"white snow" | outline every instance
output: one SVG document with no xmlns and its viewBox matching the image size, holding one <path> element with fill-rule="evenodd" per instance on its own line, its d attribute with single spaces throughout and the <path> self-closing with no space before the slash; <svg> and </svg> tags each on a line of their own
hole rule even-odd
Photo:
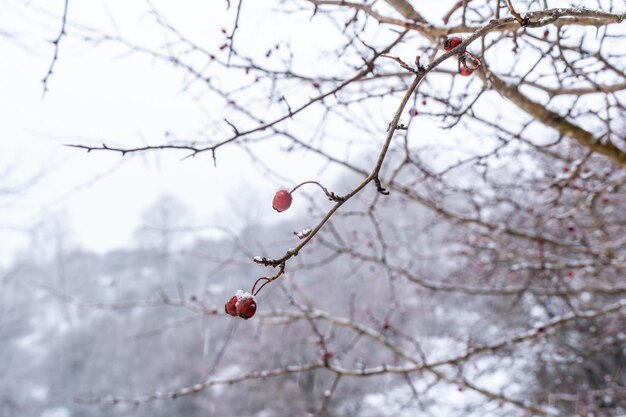
<svg viewBox="0 0 626 417">
<path fill-rule="evenodd" d="M 301 239 L 305 238 L 310 234 L 312 230 L 310 229 L 303 229 L 300 231 L 295 233 L 298 238 Z"/>
</svg>

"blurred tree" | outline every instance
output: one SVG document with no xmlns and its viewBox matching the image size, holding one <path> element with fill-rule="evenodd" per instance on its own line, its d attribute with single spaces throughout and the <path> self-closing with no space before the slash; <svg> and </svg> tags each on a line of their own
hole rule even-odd
<svg viewBox="0 0 626 417">
<path fill-rule="evenodd" d="M 143 213 L 141 223 L 135 233 L 137 239 L 141 247 L 157 251 L 164 259 L 168 257 L 175 248 L 179 248 L 187 234 L 191 231 L 194 224 L 194 220 L 190 209 L 184 205 L 181 201 L 170 195 L 162 195 Z"/>
</svg>

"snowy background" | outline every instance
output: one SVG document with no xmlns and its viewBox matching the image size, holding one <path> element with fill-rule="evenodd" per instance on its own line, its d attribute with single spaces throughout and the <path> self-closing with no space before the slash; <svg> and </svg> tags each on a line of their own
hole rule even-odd
<svg viewBox="0 0 626 417">
<path fill-rule="evenodd" d="M 501 235 L 511 223 L 533 233 L 541 228 L 524 215 L 547 200 L 548 190 L 517 188 L 517 180 L 556 182 L 568 160 L 552 164 L 530 152 L 528 143 L 513 144 L 488 163 L 456 167 L 456 162 L 492 151 L 501 140 L 485 128 L 438 118 L 450 105 L 434 92 L 461 91 L 461 102 L 482 89 L 477 79 L 449 81 L 457 64 L 447 63 L 425 83 L 426 92 L 409 105 L 427 116 L 403 137 L 434 170 L 455 166 L 440 194 L 438 177 L 413 167 L 400 171 L 405 143 L 395 142 L 383 173 L 400 181 L 410 192 L 394 191 L 384 199 L 372 185 L 348 203 L 319 236 L 290 264 L 284 277 L 261 293 L 257 318 L 237 321 L 223 313 L 224 303 L 238 288 L 247 288 L 268 270 L 251 261 L 256 256 L 278 257 L 299 242 L 294 232 L 313 227 L 332 205 L 315 186 L 301 189 L 288 213 L 271 210 L 274 191 L 314 178 L 341 195 L 351 190 L 374 161 L 387 126 L 408 81 L 400 77 L 397 85 L 372 82 L 365 100 L 359 89 L 336 95 L 329 106 L 346 107 L 345 114 L 327 113 L 321 105 L 285 123 L 288 132 L 346 163 L 330 163 L 324 155 L 296 146 L 281 132 L 262 132 L 242 144 L 218 148 L 215 164 L 209 152 L 189 158 L 186 150 L 126 154 L 75 149 L 67 143 L 132 147 L 176 141 L 206 143 L 231 135 L 225 117 L 239 126 L 257 125 L 233 110 L 215 88 L 225 88 L 265 120 L 284 113 L 284 103 L 275 98 L 285 93 L 293 108 L 352 74 L 362 63 L 360 55 L 343 43 L 344 28 L 328 16 L 311 17 L 311 7 L 282 2 L 246 2 L 237 36 L 235 64 L 254 63 L 312 77 L 256 81 L 254 71 L 225 67 L 229 52 L 221 47 L 234 24 L 236 10 L 223 2 L 69 1 L 67 29 L 45 96 L 41 82 L 52 58 L 65 2 L 0 0 L 0 385 L 0 417 L 151 416 L 435 416 L 624 415 L 623 398 L 606 397 L 603 390 L 624 394 L 625 357 L 623 315 L 545 325 L 571 311 L 592 310 L 623 299 L 624 291 L 597 294 L 583 291 L 591 275 L 608 286 L 623 281 L 624 190 L 614 187 L 601 215 L 614 220 L 614 259 L 598 267 L 592 255 L 563 251 L 555 272 L 533 271 L 534 242 L 517 245 Z M 474 109 L 498 120 L 510 120 L 512 131 L 525 125 L 524 115 L 497 95 L 487 95 Z M 167 60 L 180 55 L 212 76 L 210 89 Z M 380 47 L 398 36 L 390 27 L 367 23 L 367 42 Z M 502 226 L 483 230 L 468 221 L 456 222 L 449 214 L 467 213 L 483 203 L 480 219 Z M 586 241 L 557 223 L 545 223 L 547 232 L 559 242 Z M 471 290 L 527 285 L 540 274 L 541 281 L 529 291 L 471 294 Z M 318 363 L 329 351 L 331 366 L 374 375 L 339 378 Z M 437 22 L 453 2 L 428 2 L 424 16 Z M 606 414 L 581 412 L 577 405 L 590 397 L 607 409 Z M 168 25 L 207 49 L 186 51 Z M 394 52 L 410 58 L 423 44 L 411 38 Z M 492 68 L 508 67 L 511 44 L 491 52 L 502 60 Z M 532 125 L 538 143 L 553 141 L 557 135 Z M 584 154 L 564 145 L 560 149 L 579 164 Z M 495 195 L 504 195 L 516 204 L 485 204 Z M 572 296 L 548 295 L 565 281 Z M 605 178 L 620 185 L 625 173 L 616 169 Z M 116 397 L 130 399 L 131 404 L 110 404 Z M 599 162 L 589 170 L 602 171 L 609 165 Z M 559 207 L 541 214 L 554 219 Z M 526 332 L 522 340 L 503 342 Z M 211 385 L 185 395 L 202 383 Z M 398 69 L 391 60 L 385 68 Z"/>
</svg>

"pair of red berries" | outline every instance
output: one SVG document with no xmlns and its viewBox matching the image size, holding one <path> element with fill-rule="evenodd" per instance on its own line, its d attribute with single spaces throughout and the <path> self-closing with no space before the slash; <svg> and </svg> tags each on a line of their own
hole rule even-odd
<svg viewBox="0 0 626 417">
<path fill-rule="evenodd" d="M 480 60 L 477 57 L 463 49 L 458 55 L 458 71 L 460 75 L 465 76 L 469 76 L 478 68 L 482 65 Z M 444 50 L 449 51 L 459 46 L 463 42 L 462 38 L 455 36 L 446 39 L 444 43 Z"/>
<path fill-rule="evenodd" d="M 249 293 L 244 293 L 242 290 L 238 290 L 235 295 L 231 297 L 225 305 L 225 312 L 232 316 L 238 316 L 246 320 L 250 318 L 255 314 L 257 305 L 254 296 Z"/>
</svg>

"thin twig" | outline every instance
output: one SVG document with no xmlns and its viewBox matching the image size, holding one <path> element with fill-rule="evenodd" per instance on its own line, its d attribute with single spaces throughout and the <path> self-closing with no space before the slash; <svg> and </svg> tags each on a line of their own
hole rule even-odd
<svg viewBox="0 0 626 417">
<path fill-rule="evenodd" d="M 66 26 L 69 0 L 65 0 L 64 5 L 61 28 L 56 38 L 51 42 L 54 46 L 54 53 L 49 67 L 46 74 L 42 80 L 43 86 L 43 96 L 48 90 L 48 82 L 53 73 L 53 70 L 57 60 L 58 60 L 60 42 L 63 36 L 66 35 Z"/>
<path fill-rule="evenodd" d="M 234 26 L 232 31 L 229 37 L 230 42 L 229 45 L 229 52 L 227 60 L 227 66 L 230 66 L 230 63 L 233 52 L 234 44 L 235 34 L 239 26 L 240 13 L 241 11 L 243 0 L 239 0 L 239 1 L 236 12 L 236 16 Z"/>
<path fill-rule="evenodd" d="M 507 2 L 508 7 L 511 14 L 520 25 L 524 27 L 528 25 L 529 21 L 530 20 L 526 17 L 522 17 L 515 9 L 512 3 L 512 0 L 506 0 Z"/>
</svg>

